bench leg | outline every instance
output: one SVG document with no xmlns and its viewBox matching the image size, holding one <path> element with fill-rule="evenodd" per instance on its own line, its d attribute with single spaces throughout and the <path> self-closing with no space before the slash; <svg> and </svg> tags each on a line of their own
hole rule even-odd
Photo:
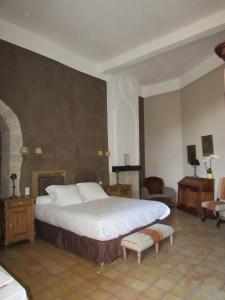
<svg viewBox="0 0 225 300">
<path fill-rule="evenodd" d="M 170 244 L 172 247 L 173 243 L 173 235 L 171 235 L 170 238 Z"/>
<path fill-rule="evenodd" d="M 155 246 L 155 251 L 157 255 L 159 251 L 159 243 L 156 243 Z"/>
<path fill-rule="evenodd" d="M 141 262 L 141 252 L 137 252 L 137 256 L 138 264 L 142 263 Z"/>
<path fill-rule="evenodd" d="M 124 259 L 125 261 L 127 257 L 126 249 L 127 248 L 123 246 L 122 248 Z"/>
</svg>

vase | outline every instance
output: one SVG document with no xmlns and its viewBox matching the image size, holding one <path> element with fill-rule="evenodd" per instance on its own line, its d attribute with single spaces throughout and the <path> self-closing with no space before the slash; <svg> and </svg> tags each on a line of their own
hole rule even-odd
<svg viewBox="0 0 225 300">
<path fill-rule="evenodd" d="M 207 178 L 209 179 L 213 179 L 213 174 L 211 173 L 207 173 Z"/>
</svg>

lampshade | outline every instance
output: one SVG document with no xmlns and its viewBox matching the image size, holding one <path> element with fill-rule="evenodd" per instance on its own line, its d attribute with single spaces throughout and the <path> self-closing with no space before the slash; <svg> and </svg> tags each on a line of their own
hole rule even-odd
<svg viewBox="0 0 225 300">
<path fill-rule="evenodd" d="M 26 146 L 22 146 L 20 150 L 20 153 L 24 155 L 24 154 L 28 154 L 29 152 L 29 148 Z"/>
<path fill-rule="evenodd" d="M 105 156 L 108 157 L 110 156 L 110 152 L 109 151 L 105 151 Z"/>
<path fill-rule="evenodd" d="M 104 154 L 102 150 L 98 150 L 97 152 L 97 156 L 103 156 Z"/>
<path fill-rule="evenodd" d="M 43 152 L 41 147 L 36 147 L 34 153 L 37 155 L 41 155 Z"/>
<path fill-rule="evenodd" d="M 192 167 L 193 166 L 197 166 L 200 165 L 199 160 L 197 159 L 193 159 L 191 162 Z"/>
</svg>

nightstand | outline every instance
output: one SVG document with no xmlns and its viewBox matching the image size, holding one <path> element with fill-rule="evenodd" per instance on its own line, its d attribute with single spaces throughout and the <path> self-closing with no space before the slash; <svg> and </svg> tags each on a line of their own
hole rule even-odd
<svg viewBox="0 0 225 300">
<path fill-rule="evenodd" d="M 132 186 L 128 184 L 118 184 L 114 185 L 111 185 L 107 187 L 106 191 L 108 195 L 113 196 L 129 198 L 132 198 Z"/>
<path fill-rule="evenodd" d="M 4 240 L 4 245 L 6 246 L 10 244 L 18 241 L 27 240 L 34 241 L 34 198 L 21 196 L 14 199 L 10 199 L 10 198 L 2 200 L 3 202 L 3 208 L 4 222 L 3 226 Z"/>
</svg>

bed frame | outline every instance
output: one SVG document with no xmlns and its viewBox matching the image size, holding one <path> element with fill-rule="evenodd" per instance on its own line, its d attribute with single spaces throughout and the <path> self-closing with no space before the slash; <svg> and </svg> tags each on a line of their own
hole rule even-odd
<svg viewBox="0 0 225 300">
<path fill-rule="evenodd" d="M 68 250 L 84 257 L 93 262 L 100 264 L 111 263 L 121 255 L 121 249 L 120 242 L 123 236 L 107 241 L 99 241 L 84 236 L 80 236 L 74 233 L 56 226 L 35 219 L 36 234 L 42 239 L 53 244 L 58 248 Z M 48 185 L 55 184 L 65 184 L 83 182 L 98 182 L 99 178 L 98 174 L 95 170 L 85 169 L 78 169 L 74 171 L 72 182 L 69 179 L 66 170 L 37 171 L 32 172 L 32 193 L 33 197 L 46 194 L 45 189 Z M 143 228 L 138 228 L 132 232 L 134 232 Z"/>
<path fill-rule="evenodd" d="M 109 263 L 115 260 L 121 253 L 120 244 L 120 238 L 108 241 L 100 241 L 78 235 L 69 231 L 38 220 L 35 220 L 36 231 L 38 236 L 42 239 L 55 245 L 56 247 L 74 252 L 94 262 L 102 264 L 103 263 Z M 48 185 L 55 184 L 66 184 L 82 182 L 98 182 L 99 178 L 98 173 L 92 169 L 77 169 L 73 172 L 72 181 L 66 170 L 35 171 L 32 172 L 32 194 L 35 198 L 40 195 L 46 195 L 45 189 Z"/>
</svg>

